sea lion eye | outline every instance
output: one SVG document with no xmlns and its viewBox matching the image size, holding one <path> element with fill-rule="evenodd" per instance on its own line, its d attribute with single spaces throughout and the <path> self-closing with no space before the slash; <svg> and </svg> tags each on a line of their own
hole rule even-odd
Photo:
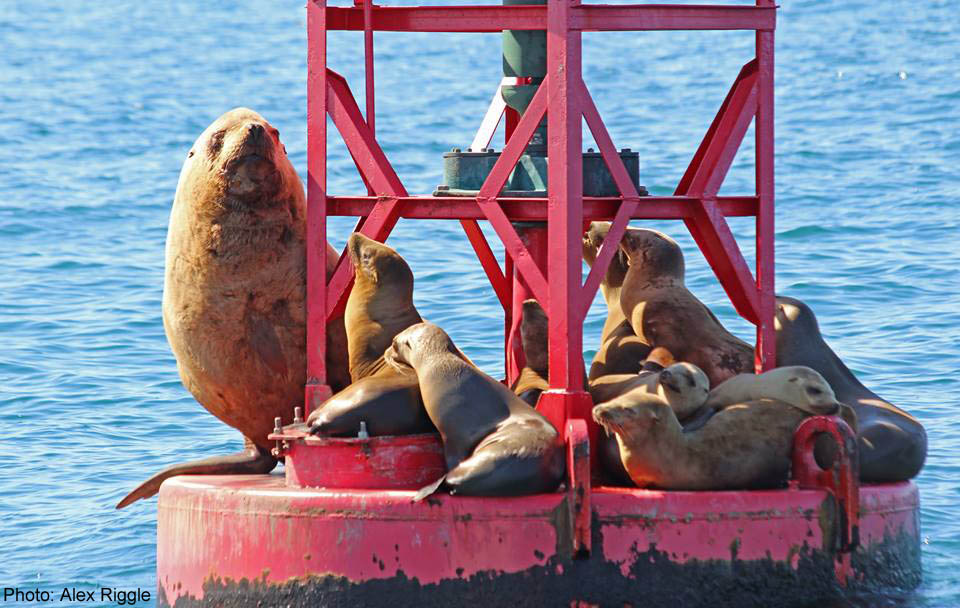
<svg viewBox="0 0 960 608">
<path fill-rule="evenodd" d="M 818 395 L 822 394 L 823 391 L 821 389 L 814 387 L 808 387 L 807 389 L 807 393 L 813 395 Z"/>
</svg>

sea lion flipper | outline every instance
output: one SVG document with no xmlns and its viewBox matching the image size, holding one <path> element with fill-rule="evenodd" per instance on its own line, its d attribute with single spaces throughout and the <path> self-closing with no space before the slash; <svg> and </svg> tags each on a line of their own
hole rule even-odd
<svg viewBox="0 0 960 608">
<path fill-rule="evenodd" d="M 446 475 L 443 475 L 436 481 L 420 489 L 410 502 L 420 502 L 439 490 L 446 480 Z"/>
<path fill-rule="evenodd" d="M 192 461 L 171 466 L 157 473 L 142 483 L 127 495 L 116 505 L 116 509 L 121 509 L 139 500 L 151 497 L 158 493 L 161 484 L 168 478 L 179 475 L 253 474 L 267 474 L 276 467 L 277 461 L 267 450 L 252 445 L 249 449 L 234 454 L 223 456 L 218 456 Z"/>
</svg>

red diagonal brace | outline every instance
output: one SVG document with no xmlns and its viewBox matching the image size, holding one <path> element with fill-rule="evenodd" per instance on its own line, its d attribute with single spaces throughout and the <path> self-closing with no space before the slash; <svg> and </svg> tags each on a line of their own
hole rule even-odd
<svg viewBox="0 0 960 608">
<path fill-rule="evenodd" d="M 547 282 L 496 199 L 506 181 L 525 149 L 546 111 L 547 103 L 546 89 L 549 75 L 540 86 L 517 125 L 513 135 L 506 144 L 500 156 L 479 191 L 477 198 L 478 206 L 499 236 L 519 272 L 523 277 L 535 297 L 546 310 L 548 306 L 548 293 Z"/>
<path fill-rule="evenodd" d="M 501 304 L 505 311 L 511 309 L 511 296 L 508 284 L 510 278 L 505 276 L 501 270 L 495 256 L 481 230 L 477 220 L 459 220 Z"/>
<path fill-rule="evenodd" d="M 755 59 L 743 67 L 676 189 L 675 194 L 697 197 L 694 218 L 683 220 L 721 283 L 738 313 L 752 323 L 759 324 L 758 294 L 756 283 L 721 211 L 717 208 L 715 196 L 723 181 L 757 109 L 757 63 Z"/>
<path fill-rule="evenodd" d="M 345 79 L 334 71 L 327 69 L 328 93 L 328 112 L 341 135 L 365 183 L 380 197 L 358 231 L 375 240 L 384 241 L 398 221 L 400 209 L 397 197 L 407 197 L 407 192 L 376 140 L 374 134 L 365 121 Z M 342 253 L 336 271 L 329 281 L 327 291 L 327 319 L 332 318 L 341 313 L 348 292 L 353 280 L 353 268 L 346 255 Z"/>
<path fill-rule="evenodd" d="M 582 304 L 581 317 L 585 318 L 593 299 L 613 257 L 618 248 L 616 244 L 620 242 L 639 201 L 639 194 L 629 175 L 627 170 L 615 147 L 585 84 L 581 81 L 580 85 L 583 97 L 583 115 L 606 164 L 623 199 L 617 211 L 608 234 L 596 257 L 582 290 L 581 299 Z"/>
</svg>

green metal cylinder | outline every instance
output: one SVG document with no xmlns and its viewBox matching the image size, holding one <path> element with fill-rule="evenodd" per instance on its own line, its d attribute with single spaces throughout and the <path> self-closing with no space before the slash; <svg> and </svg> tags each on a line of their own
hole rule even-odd
<svg viewBox="0 0 960 608">
<path fill-rule="evenodd" d="M 506 105 L 523 115 L 547 72 L 547 54 L 546 31 L 516 30 L 503 30 L 502 38 L 503 73 L 505 77 L 514 77 L 527 79 L 527 84 L 513 85 L 504 85 L 500 90 Z M 538 127 L 527 148 L 527 154 L 546 155 L 546 119 Z M 503 5 L 546 5 L 548 0 L 503 0 Z"/>
</svg>

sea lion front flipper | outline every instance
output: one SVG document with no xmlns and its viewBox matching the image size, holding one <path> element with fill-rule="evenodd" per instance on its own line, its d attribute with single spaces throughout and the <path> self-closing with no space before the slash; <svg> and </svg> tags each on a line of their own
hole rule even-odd
<svg viewBox="0 0 960 608">
<path fill-rule="evenodd" d="M 248 441 L 248 447 L 244 451 L 229 455 L 212 457 L 174 465 L 157 473 L 142 483 L 127 495 L 116 505 L 116 509 L 121 509 L 139 500 L 151 497 L 157 494 L 163 481 L 171 477 L 179 475 L 256 474 L 266 474 L 274 469 L 278 461 L 266 450 L 254 445 Z"/>
<path fill-rule="evenodd" d="M 436 481 L 420 489 L 410 502 L 420 502 L 422 501 L 439 490 L 446 480 L 446 475 L 443 475 Z"/>
</svg>

